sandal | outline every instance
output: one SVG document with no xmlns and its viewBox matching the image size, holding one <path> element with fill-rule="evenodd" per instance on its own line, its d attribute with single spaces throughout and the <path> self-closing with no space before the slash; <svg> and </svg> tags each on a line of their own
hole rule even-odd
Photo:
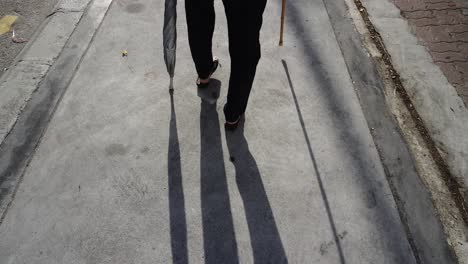
<svg viewBox="0 0 468 264">
<path fill-rule="evenodd" d="M 210 81 L 211 77 L 220 65 L 219 60 L 218 58 L 214 57 L 213 64 L 212 68 L 208 77 L 209 81 L 206 83 L 201 83 L 201 79 L 199 78 L 197 79 L 196 84 L 198 88 L 203 88 L 207 87 L 210 83 Z"/>
<path fill-rule="evenodd" d="M 230 122 L 226 121 L 224 125 L 225 129 L 225 130 L 229 131 L 233 131 L 236 130 L 243 116 L 242 114 L 241 116 L 239 116 L 237 120 L 234 122 Z"/>
<path fill-rule="evenodd" d="M 226 120 L 225 125 L 224 123 L 225 130 L 229 131 L 233 131 L 236 130 L 240 122 L 244 116 L 244 114 L 241 114 L 237 119 L 236 121 L 232 122 Z M 223 110 L 225 110 L 226 106 L 224 106 Z"/>
</svg>

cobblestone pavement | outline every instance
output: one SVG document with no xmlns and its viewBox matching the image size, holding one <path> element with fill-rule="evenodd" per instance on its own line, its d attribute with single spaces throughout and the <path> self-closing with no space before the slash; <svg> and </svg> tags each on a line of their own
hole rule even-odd
<svg viewBox="0 0 468 264">
<path fill-rule="evenodd" d="M 402 15 L 407 18 L 410 25 L 420 41 L 427 47 L 434 61 L 442 70 L 450 83 L 456 88 L 458 93 L 462 98 L 466 105 L 468 105 L 468 1 L 464 0 L 452 1 L 454 0 L 394 0 L 394 2 L 401 11 Z"/>
</svg>

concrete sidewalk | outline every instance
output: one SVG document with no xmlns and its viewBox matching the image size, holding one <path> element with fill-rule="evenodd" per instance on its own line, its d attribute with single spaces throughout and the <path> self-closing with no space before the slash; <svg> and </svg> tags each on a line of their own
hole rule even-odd
<svg viewBox="0 0 468 264">
<path fill-rule="evenodd" d="M 162 57 L 162 18 L 164 6 L 162 1 L 141 0 L 137 1 L 114 1 L 57 109 L 25 173 L 15 197 L 0 227 L 0 263 L 216 263 L 416 263 L 400 219 L 376 149 L 322 0 L 290 2 L 284 48 L 277 47 L 280 1 L 270 1 L 265 12 L 262 35 L 263 53 L 244 125 L 235 133 L 224 133 L 222 107 L 225 101 L 229 71 L 226 23 L 221 2 L 216 0 L 217 24 L 214 41 L 214 51 L 223 65 L 215 76 L 217 80 L 209 90 L 197 91 L 195 83 L 196 76 L 187 43 L 183 4 L 179 5 L 179 43 L 174 96 L 168 93 L 168 79 Z M 128 58 L 120 56 L 123 49 L 129 52 Z"/>
</svg>

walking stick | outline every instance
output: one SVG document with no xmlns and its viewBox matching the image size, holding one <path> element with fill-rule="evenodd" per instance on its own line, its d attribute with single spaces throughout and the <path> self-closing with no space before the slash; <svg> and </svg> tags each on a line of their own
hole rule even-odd
<svg viewBox="0 0 468 264">
<path fill-rule="evenodd" d="M 283 39 L 284 23 L 285 14 L 286 4 L 286 0 L 282 0 L 282 5 L 281 20 L 280 37 L 279 46 L 283 46 Z"/>
</svg>

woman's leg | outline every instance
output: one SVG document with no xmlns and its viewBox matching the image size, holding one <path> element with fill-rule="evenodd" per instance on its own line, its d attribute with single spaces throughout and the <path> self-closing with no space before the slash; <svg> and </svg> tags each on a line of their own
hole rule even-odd
<svg viewBox="0 0 468 264">
<path fill-rule="evenodd" d="M 231 72 L 226 106 L 224 112 L 227 121 L 236 121 L 246 110 L 248 100 L 255 76 L 257 64 L 261 56 L 259 37 L 262 24 L 262 17 L 266 4 L 266 0 L 223 0 L 228 23 L 229 41 L 229 48 L 231 59 Z"/>
<path fill-rule="evenodd" d="M 215 13 L 213 0 L 185 0 L 186 16 L 187 22 L 189 43 L 192 55 L 196 68 L 199 77 L 202 79 L 208 78 L 213 66 L 212 44 L 212 40 L 215 24 Z"/>
</svg>

